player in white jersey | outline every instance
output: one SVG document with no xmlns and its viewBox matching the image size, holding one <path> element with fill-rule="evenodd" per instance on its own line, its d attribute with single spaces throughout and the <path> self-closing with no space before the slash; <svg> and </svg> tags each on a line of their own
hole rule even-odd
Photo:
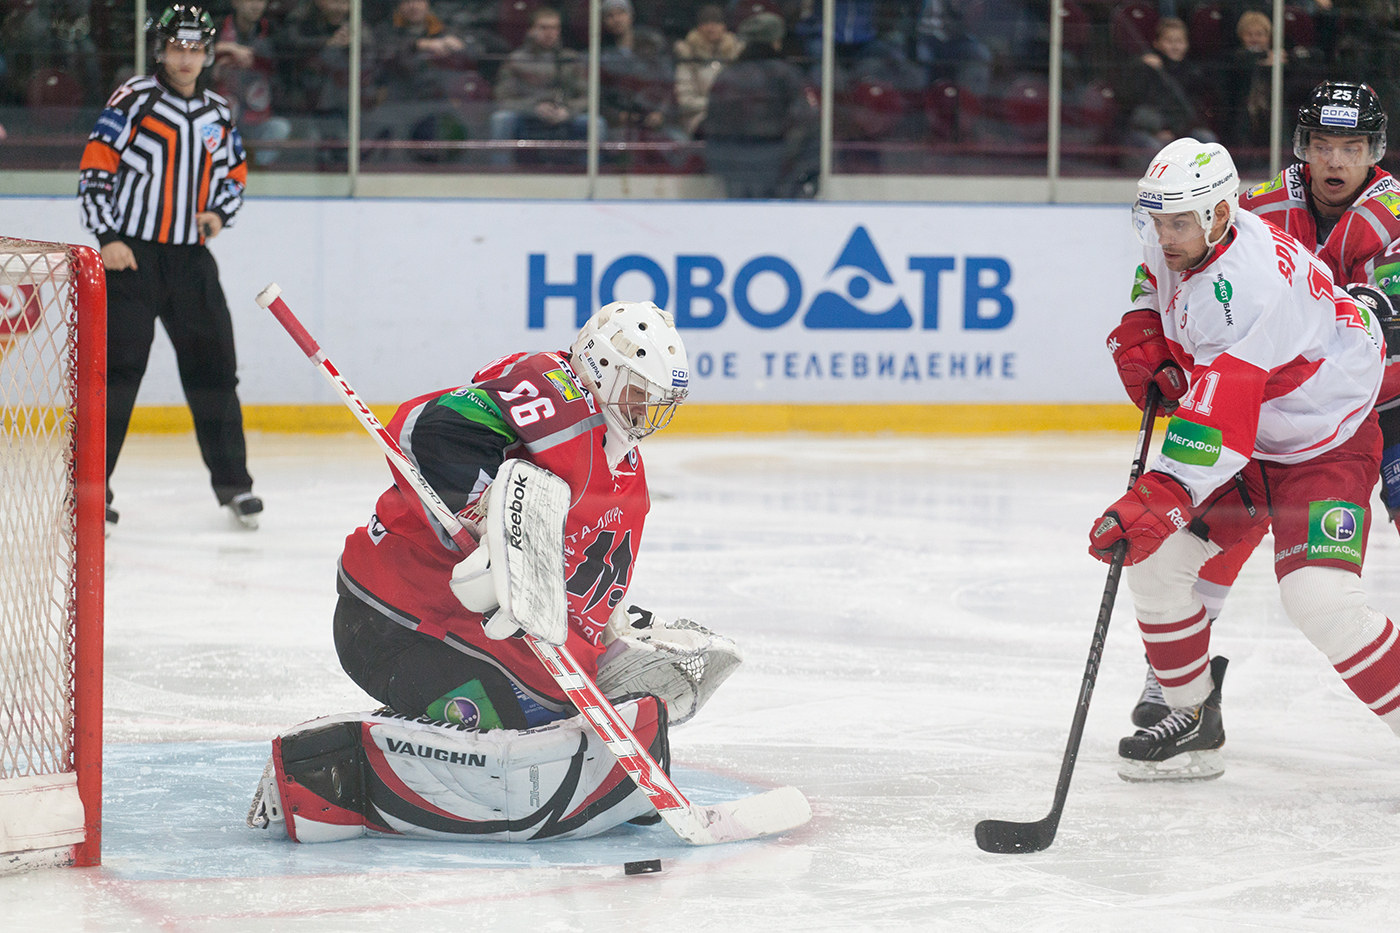
<svg viewBox="0 0 1400 933">
<path fill-rule="evenodd" d="M 1288 616 L 1328 658 L 1355 694 L 1400 734 L 1400 645 L 1394 624 L 1368 605 L 1359 581 L 1382 442 L 1373 407 L 1381 381 L 1383 340 L 1379 322 L 1335 283 L 1328 268 L 1288 234 L 1235 207 L 1238 175 L 1224 147 L 1183 138 L 1161 150 L 1140 182 L 1133 220 L 1145 247 L 1126 329 L 1134 345 L 1117 351 L 1120 375 L 1137 365 L 1141 379 L 1127 388 L 1139 400 L 1153 381 L 1176 407 L 1154 466 L 1103 514 L 1090 533 L 1091 553 L 1106 562 L 1121 541 L 1127 548 L 1125 575 L 1150 661 L 1172 713 L 1120 742 L 1120 774 L 1130 780 L 1210 778 L 1222 772 L 1217 750 L 1225 743 L 1218 696 L 1226 659 L 1209 657 L 1209 624 L 1193 584 L 1203 563 L 1271 518 L 1281 599 Z"/>
</svg>

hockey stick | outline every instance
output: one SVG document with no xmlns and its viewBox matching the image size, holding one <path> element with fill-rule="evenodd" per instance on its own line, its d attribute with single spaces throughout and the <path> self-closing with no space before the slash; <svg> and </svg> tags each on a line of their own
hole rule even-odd
<svg viewBox="0 0 1400 933">
<path fill-rule="evenodd" d="M 1052 809 L 1045 818 L 1032 822 L 1017 822 L 987 819 L 979 822 L 975 828 L 976 843 L 982 850 L 995 853 L 1021 853 L 1042 851 L 1053 843 L 1065 804 L 1085 725 L 1128 545 L 1125 539 L 1115 544 L 1073 720 L 1057 783 Z M 1154 382 L 1148 388 L 1144 402 L 1144 411 L 1128 487 L 1132 487 L 1144 469 L 1160 394 L 1159 389 Z"/>
<path fill-rule="evenodd" d="M 674 784 L 568 650 L 526 635 L 525 639 L 547 671 L 650 800 L 666 823 L 687 843 L 702 845 L 744 840 L 785 831 L 809 821 L 811 808 L 802 792 L 791 785 L 748 798 L 707 806 L 692 804 Z M 464 552 L 475 549 L 476 541 L 408 459 L 394 439 L 339 372 L 281 298 L 279 286 L 270 283 L 255 300 L 274 315 L 305 354 L 324 375 L 403 476 L 413 485 L 421 501 Z"/>
</svg>

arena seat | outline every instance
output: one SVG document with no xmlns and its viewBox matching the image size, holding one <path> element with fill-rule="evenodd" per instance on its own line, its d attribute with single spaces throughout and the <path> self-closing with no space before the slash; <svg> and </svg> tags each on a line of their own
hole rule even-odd
<svg viewBox="0 0 1400 933">
<path fill-rule="evenodd" d="M 531 17 L 536 9 L 541 5 L 541 0 L 501 0 L 497 24 L 497 32 L 511 48 L 517 48 L 522 44 L 531 24 Z"/>
<path fill-rule="evenodd" d="M 1230 31 L 1219 3 L 1212 2 L 1199 5 L 1192 11 L 1188 25 L 1189 40 L 1192 54 L 1198 58 L 1215 58 L 1227 49 Z"/>
<path fill-rule="evenodd" d="M 1150 4 L 1142 0 L 1126 0 L 1116 6 L 1110 15 L 1110 36 L 1114 48 L 1122 52 L 1140 54 L 1148 51 L 1151 47 L 1153 35 L 1158 19 L 1156 4 Z"/>
</svg>

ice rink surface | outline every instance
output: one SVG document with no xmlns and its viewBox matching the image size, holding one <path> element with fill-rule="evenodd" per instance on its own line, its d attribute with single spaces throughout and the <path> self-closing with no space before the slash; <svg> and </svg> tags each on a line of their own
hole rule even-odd
<svg viewBox="0 0 1400 933">
<path fill-rule="evenodd" d="M 704 849 L 685 847 L 664 827 L 628 827 L 592 840 L 511 846 L 368 840 L 302 847 L 242 824 L 271 735 L 306 718 L 373 705 L 339 669 L 330 638 L 335 563 L 344 535 L 366 519 L 389 473 L 367 437 L 252 435 L 249 463 L 267 507 L 260 531 L 240 532 L 215 505 L 192 437 L 131 437 L 113 482 L 122 521 L 108 543 L 104 866 L 0 877 L 0 931 L 501 931 L 763 931 L 1388 931 L 1400 930 L 1400 745 L 1281 613 L 1266 545 L 1248 564 L 1216 627 L 1214 650 L 1232 659 L 1224 687 L 1227 773 L 1198 785 L 1131 785 L 1117 778 L 1113 761 L 1145 668 L 1125 589 L 1119 602 L 1065 815 L 1054 847 L 1035 855 L 987 855 L 976 848 L 972 827 L 981 818 L 1037 820 L 1048 812 L 1106 572 L 1084 552 L 1088 525 L 1126 486 L 1132 435 L 1047 435 L 974 438 L 655 438 L 644 445 L 654 501 L 628 599 L 669 616 L 689 616 L 738 640 L 748 660 L 695 720 L 671 732 L 677 783 L 702 803 L 791 783 L 807 792 L 816 815 L 808 826 L 778 838 Z M 1381 524 L 1372 532 L 1365 581 L 1377 609 L 1400 613 L 1400 536 Z M 623 861 L 661 857 L 663 873 L 625 877 Z"/>
</svg>

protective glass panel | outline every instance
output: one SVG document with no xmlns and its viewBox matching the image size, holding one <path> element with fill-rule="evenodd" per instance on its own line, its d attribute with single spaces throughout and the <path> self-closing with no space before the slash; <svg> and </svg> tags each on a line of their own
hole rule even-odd
<svg viewBox="0 0 1400 933">
<path fill-rule="evenodd" d="M 70 170 L 76 173 L 86 140 L 104 104 L 115 87 L 133 74 L 135 51 L 135 0 L 33 0 L 9 5 L 0 17 L 0 170 Z"/>
</svg>

